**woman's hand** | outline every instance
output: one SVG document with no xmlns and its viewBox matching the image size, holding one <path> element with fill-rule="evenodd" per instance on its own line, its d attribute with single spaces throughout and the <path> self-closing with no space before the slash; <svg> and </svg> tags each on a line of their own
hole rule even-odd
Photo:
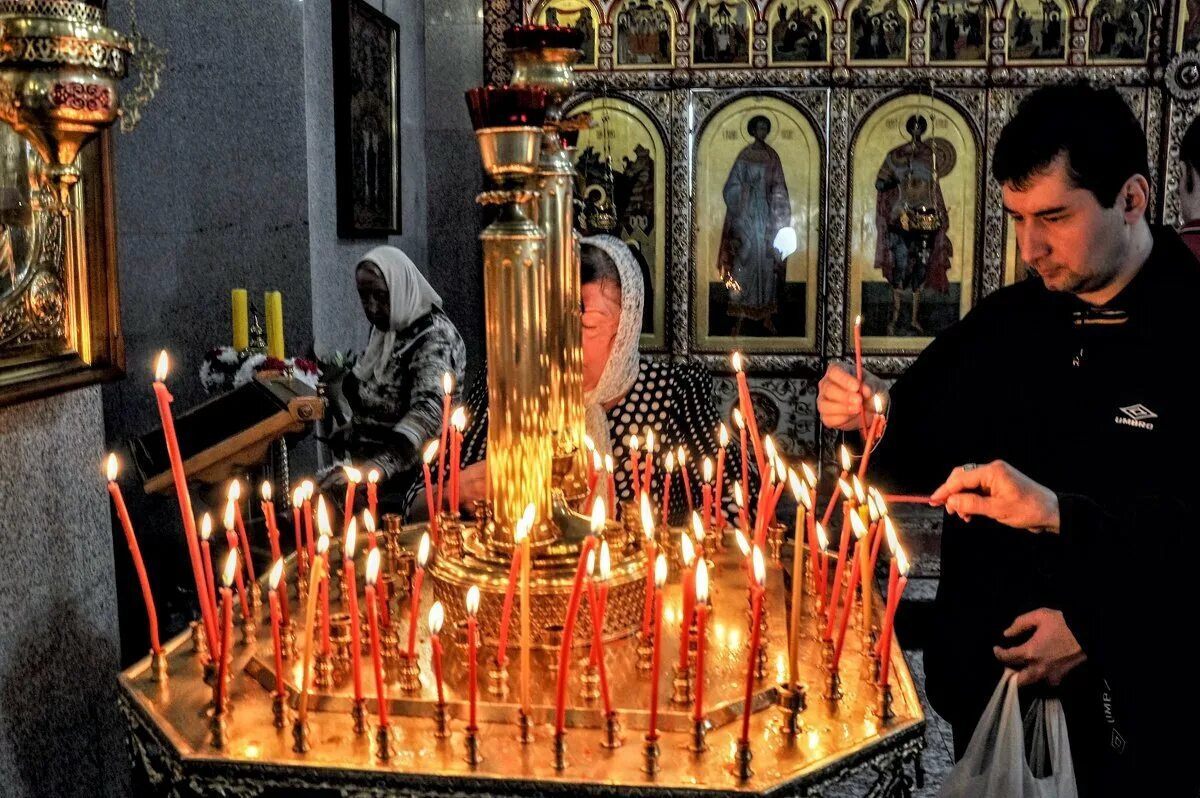
<svg viewBox="0 0 1200 798">
<path fill-rule="evenodd" d="M 487 495 L 488 484 L 486 460 L 477 462 L 462 469 L 459 476 L 460 509 L 467 512 L 473 511 L 475 501 L 485 499 Z"/>
</svg>

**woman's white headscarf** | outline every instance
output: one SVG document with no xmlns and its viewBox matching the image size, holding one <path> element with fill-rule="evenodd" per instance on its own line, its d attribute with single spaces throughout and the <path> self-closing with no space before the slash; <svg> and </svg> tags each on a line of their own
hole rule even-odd
<svg viewBox="0 0 1200 798">
<path fill-rule="evenodd" d="M 597 235 L 581 239 L 581 246 L 592 245 L 602 250 L 616 265 L 621 283 L 621 314 L 612 349 L 596 387 L 584 396 L 586 430 L 602 454 L 610 454 L 612 450 L 606 412 L 603 405 L 623 397 L 629 392 L 637 378 L 640 358 L 638 346 L 642 323 L 644 296 L 644 288 L 641 272 L 628 246 L 618 238 L 608 235 Z"/>
<path fill-rule="evenodd" d="M 390 325 L 386 332 L 373 328 L 365 351 L 354 367 L 353 372 L 360 380 L 373 376 L 377 379 L 383 379 L 385 367 L 393 349 L 397 333 L 402 331 L 434 309 L 442 307 L 442 300 L 406 254 L 393 246 L 379 246 L 367 252 L 360 261 L 377 265 L 383 276 L 390 296 Z"/>
</svg>

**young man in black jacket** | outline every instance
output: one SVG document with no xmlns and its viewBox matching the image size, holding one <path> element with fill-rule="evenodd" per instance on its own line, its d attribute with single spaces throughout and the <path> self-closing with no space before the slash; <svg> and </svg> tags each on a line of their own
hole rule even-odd
<svg viewBox="0 0 1200 798">
<path fill-rule="evenodd" d="M 1196 795 L 1200 778 L 1189 756 L 1192 663 L 1183 652 L 1194 625 L 1189 579 L 1200 543 L 1194 529 L 1197 494 L 1190 466 L 1200 440 L 1200 426 L 1190 418 L 1195 402 L 1182 388 L 1188 342 L 1193 340 L 1200 266 L 1173 231 L 1148 225 L 1149 184 L 1146 140 L 1139 124 L 1116 91 L 1075 86 L 1045 88 L 1030 94 L 1001 134 L 992 163 L 1022 256 L 1037 276 L 995 292 L 929 346 L 888 392 L 889 417 L 885 434 L 871 461 L 874 478 L 898 492 L 928 492 L 947 509 L 942 540 L 942 573 L 925 661 L 931 703 L 953 725 L 956 753 L 960 757 L 1004 668 L 1020 670 L 1023 697 L 1048 692 L 1062 698 L 1081 795 Z M 824 425 L 845 430 L 856 429 L 861 404 L 871 418 L 874 392 L 886 392 L 883 382 L 870 375 L 860 397 L 849 371 L 833 364 L 821 382 L 818 406 Z"/>
</svg>

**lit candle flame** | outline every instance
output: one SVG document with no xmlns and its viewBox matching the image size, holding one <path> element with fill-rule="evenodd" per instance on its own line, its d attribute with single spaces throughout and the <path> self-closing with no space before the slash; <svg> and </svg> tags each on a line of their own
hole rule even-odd
<svg viewBox="0 0 1200 798">
<path fill-rule="evenodd" d="M 745 503 L 744 496 L 740 482 L 735 482 L 733 487 L 735 504 L 740 508 L 743 508 Z"/>
<path fill-rule="evenodd" d="M 591 453 L 593 470 L 597 472 L 601 471 L 603 467 L 603 461 L 598 451 L 592 448 Z"/>
<path fill-rule="evenodd" d="M 721 422 L 718 430 L 719 446 L 723 449 L 729 444 L 729 434 L 728 429 L 725 424 Z"/>
<path fill-rule="evenodd" d="M 661 590 L 665 585 L 667 578 L 667 572 L 668 568 L 666 558 L 663 554 L 659 554 L 656 559 L 655 566 L 655 585 L 657 589 Z"/>
<path fill-rule="evenodd" d="M 738 547 L 742 553 L 743 556 L 749 556 L 751 549 L 750 544 L 744 532 L 738 527 L 735 531 L 735 537 Z"/>
<path fill-rule="evenodd" d="M 709 590 L 709 585 L 707 565 L 705 561 L 701 560 L 697 565 L 695 580 L 695 597 L 697 603 L 707 603 Z"/>
<path fill-rule="evenodd" d="M 884 521 L 886 538 L 888 543 L 889 549 L 894 555 L 899 548 L 898 537 L 894 525 L 888 516 Z"/>
<path fill-rule="evenodd" d="M 853 487 L 854 497 L 859 505 L 864 504 L 866 499 L 864 490 L 861 482 L 856 475 L 852 475 L 851 479 Z"/>
<path fill-rule="evenodd" d="M 712 461 L 709 457 L 705 457 L 702 466 L 703 477 L 705 482 L 711 482 L 714 478 L 714 466 Z"/>
<path fill-rule="evenodd" d="M 594 453 L 596 452 L 596 447 L 594 441 L 589 434 L 584 434 L 583 439 L 584 444 L 586 449 Z"/>
<path fill-rule="evenodd" d="M 735 372 L 741 372 L 743 367 L 742 354 L 736 350 L 731 356 L 732 365 Z"/>
<path fill-rule="evenodd" d="M 536 506 L 533 502 L 527 504 L 521 518 L 526 524 L 527 532 L 531 532 L 536 520 Z"/>
<path fill-rule="evenodd" d="M 269 589 L 275 592 L 278 588 L 282 578 L 284 567 L 284 562 L 282 558 L 278 558 L 275 562 L 270 572 L 269 579 Z"/>
<path fill-rule="evenodd" d="M 452 395 L 454 384 L 453 377 L 450 372 L 443 372 L 442 382 L 443 392 L 447 395 Z"/>
<path fill-rule="evenodd" d="M 856 315 L 854 325 L 857 328 L 861 328 L 862 320 L 862 315 Z"/>
<path fill-rule="evenodd" d="M 211 514 L 205 511 L 201 519 L 201 525 L 200 534 L 202 539 L 206 541 L 210 539 L 212 534 L 213 524 Z"/>
<path fill-rule="evenodd" d="M 610 474 L 614 473 L 614 462 L 612 454 L 605 454 L 604 457 L 604 467 L 606 471 Z"/>
<path fill-rule="evenodd" d="M 380 550 L 377 548 L 371 550 L 368 556 L 366 565 L 365 578 L 366 584 L 374 586 L 376 583 L 380 566 Z"/>
<path fill-rule="evenodd" d="M 362 482 L 363 476 L 361 470 L 352 466 L 348 465 L 343 467 L 345 475 L 349 481 L 357 485 Z"/>
<path fill-rule="evenodd" d="M 328 511 L 323 496 L 319 496 L 317 506 L 317 522 L 319 534 L 323 536 L 327 536 L 331 534 L 331 526 Z"/>
<path fill-rule="evenodd" d="M 843 472 L 850 472 L 852 467 L 852 461 L 850 453 L 847 447 L 843 444 L 841 445 L 839 450 L 841 463 Z"/>
<path fill-rule="evenodd" d="M 238 553 L 235 548 L 228 553 L 222 576 L 222 583 L 224 587 L 229 588 L 235 579 L 238 567 Z"/>
<path fill-rule="evenodd" d="M 423 453 L 423 462 L 427 465 L 431 465 L 435 459 L 441 442 L 437 439 L 435 439 L 428 444 Z"/>
<path fill-rule="evenodd" d="M 705 538 L 705 531 L 703 523 L 698 512 L 693 511 L 691 520 L 692 522 L 693 534 L 698 544 L 702 544 Z"/>
<path fill-rule="evenodd" d="M 439 635 L 444 623 L 444 610 L 441 601 L 435 601 L 428 614 L 428 625 L 430 634 L 435 636 Z"/>
<path fill-rule="evenodd" d="M 649 455 L 654 452 L 654 440 L 655 438 L 653 429 L 648 429 L 646 435 L 646 451 Z"/>
<path fill-rule="evenodd" d="M 457 432 L 461 433 L 465 430 L 466 424 L 466 413 L 464 407 L 460 406 L 455 409 L 451 417 L 451 423 Z"/>
<path fill-rule="evenodd" d="M 473 617 L 477 614 L 480 602 L 480 591 L 477 585 L 473 585 L 467 590 L 466 601 L 466 611 L 469 616 Z"/>
<path fill-rule="evenodd" d="M 732 412 L 733 423 L 737 427 L 739 431 L 745 428 L 745 423 L 743 415 L 740 410 L 740 408 L 735 407 Z"/>
<path fill-rule="evenodd" d="M 305 479 L 301 484 L 304 491 L 305 500 L 311 500 L 315 492 L 315 487 L 313 481 Z"/>
<path fill-rule="evenodd" d="M 599 566 L 599 580 L 606 581 L 610 578 L 611 572 L 611 557 L 608 542 L 603 540 L 600 547 Z"/>
<path fill-rule="evenodd" d="M 596 554 L 594 549 L 588 552 L 585 569 L 589 577 L 590 578 L 594 579 L 596 566 Z"/>
<path fill-rule="evenodd" d="M 766 578 L 765 563 L 761 548 L 755 545 L 752 552 L 754 579 L 759 588 L 764 587 Z"/>
<path fill-rule="evenodd" d="M 364 509 L 362 513 L 363 523 L 364 528 L 368 533 L 372 533 L 376 531 L 375 520 L 369 509 Z"/>
<path fill-rule="evenodd" d="M 316 544 L 316 555 L 324 556 L 328 550 L 330 545 L 330 536 L 326 534 L 320 535 Z"/>
<path fill-rule="evenodd" d="M 896 552 L 897 568 L 900 575 L 906 577 L 910 569 L 910 563 L 902 547 L 897 547 Z"/>
<path fill-rule="evenodd" d="M 868 530 L 858 513 L 851 513 L 849 517 L 850 517 L 851 526 L 856 539 L 861 539 L 867 534 Z"/>
<path fill-rule="evenodd" d="M 428 563 L 431 550 L 431 540 L 428 532 L 423 533 L 419 544 L 417 562 L 419 567 L 424 568 Z"/>
<path fill-rule="evenodd" d="M 112 482 L 116 480 L 118 473 L 118 462 L 114 453 L 109 453 L 106 462 L 106 469 L 107 481 Z"/>
<path fill-rule="evenodd" d="M 356 518 L 352 517 L 346 531 L 344 546 L 344 559 L 348 561 L 353 559 L 356 546 L 357 530 L 357 523 Z"/>
<path fill-rule="evenodd" d="M 677 460 L 679 464 L 681 469 L 682 469 L 687 461 L 687 454 L 685 449 L 682 445 L 677 448 Z"/>
<path fill-rule="evenodd" d="M 606 511 L 604 499 L 598 496 L 593 505 L 591 517 L 591 530 L 593 534 L 598 534 L 604 529 L 606 522 Z"/>
<path fill-rule="evenodd" d="M 874 411 L 877 415 L 881 415 L 883 412 L 883 402 L 881 394 L 875 393 L 872 398 Z"/>
<path fill-rule="evenodd" d="M 874 496 L 868 492 L 867 501 L 868 514 L 869 518 L 872 523 L 877 522 L 880 516 Z"/>
<path fill-rule="evenodd" d="M 665 468 L 668 473 L 673 472 L 675 464 L 675 453 L 669 450 L 665 458 Z"/>
<path fill-rule="evenodd" d="M 292 492 L 292 504 L 294 508 L 300 508 L 304 502 L 305 492 L 303 486 L 299 486 Z"/>
<path fill-rule="evenodd" d="M 881 517 L 885 517 L 889 516 L 889 509 L 883 494 L 876 491 L 875 496 L 875 501 L 877 509 Z"/>
<path fill-rule="evenodd" d="M 763 448 L 765 453 L 766 459 L 768 463 L 774 463 L 777 456 L 777 452 L 775 443 L 770 435 L 765 435 L 763 441 Z"/>
<path fill-rule="evenodd" d="M 525 518 L 523 517 L 517 521 L 514 531 L 514 545 L 520 546 L 528 536 L 529 530 L 528 525 Z"/>
<path fill-rule="evenodd" d="M 811 487 L 815 487 L 817 483 L 817 477 L 815 472 L 811 466 L 806 462 L 802 462 L 801 467 L 805 481 Z"/>
<path fill-rule="evenodd" d="M 800 501 L 802 495 L 808 494 L 798 474 L 793 470 L 788 471 L 787 477 L 790 488 L 796 501 Z"/>
<path fill-rule="evenodd" d="M 643 529 L 646 539 L 653 540 L 654 530 L 654 514 L 647 493 L 642 493 L 640 510 Z"/>
<path fill-rule="evenodd" d="M 681 534 L 681 561 L 685 567 L 690 567 L 695 558 L 695 550 L 690 537 L 686 534 Z"/>
<path fill-rule="evenodd" d="M 815 525 L 815 529 L 819 547 L 822 553 L 827 552 L 829 541 L 824 525 L 818 521 Z"/>
<path fill-rule="evenodd" d="M 234 529 L 235 525 L 236 504 L 232 498 L 227 501 L 223 516 L 223 522 L 224 528 L 228 531 Z"/>
<path fill-rule="evenodd" d="M 640 449 L 640 440 L 636 434 L 632 434 L 629 438 L 628 443 L 631 451 L 636 451 Z"/>
<path fill-rule="evenodd" d="M 840 492 L 848 499 L 854 499 L 854 494 L 853 489 L 848 481 L 839 477 L 838 484 Z"/>
<path fill-rule="evenodd" d="M 227 491 L 227 498 L 232 501 L 236 502 L 240 500 L 241 492 L 240 480 L 234 478 L 229 485 Z"/>
<path fill-rule="evenodd" d="M 375 468 L 371 468 L 367 475 L 367 480 L 369 484 L 377 484 L 381 477 L 380 471 Z"/>
<path fill-rule="evenodd" d="M 269 481 L 264 480 L 260 487 L 260 495 L 263 501 L 268 503 L 272 501 L 273 492 L 271 484 Z"/>
<path fill-rule="evenodd" d="M 160 382 L 164 382 L 168 372 L 168 356 L 166 350 L 161 350 L 156 361 L 155 374 L 155 381 Z"/>
<path fill-rule="evenodd" d="M 778 455 L 775 459 L 776 482 L 781 483 L 785 480 L 788 472 L 787 466 L 783 458 Z"/>
</svg>

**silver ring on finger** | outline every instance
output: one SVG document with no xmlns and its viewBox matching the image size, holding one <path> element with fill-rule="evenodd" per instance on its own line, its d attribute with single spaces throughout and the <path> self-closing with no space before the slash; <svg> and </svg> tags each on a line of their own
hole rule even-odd
<svg viewBox="0 0 1200 798">
<path fill-rule="evenodd" d="M 973 470 L 979 466 L 975 463 L 964 463 L 961 467 L 964 472 Z"/>
</svg>

